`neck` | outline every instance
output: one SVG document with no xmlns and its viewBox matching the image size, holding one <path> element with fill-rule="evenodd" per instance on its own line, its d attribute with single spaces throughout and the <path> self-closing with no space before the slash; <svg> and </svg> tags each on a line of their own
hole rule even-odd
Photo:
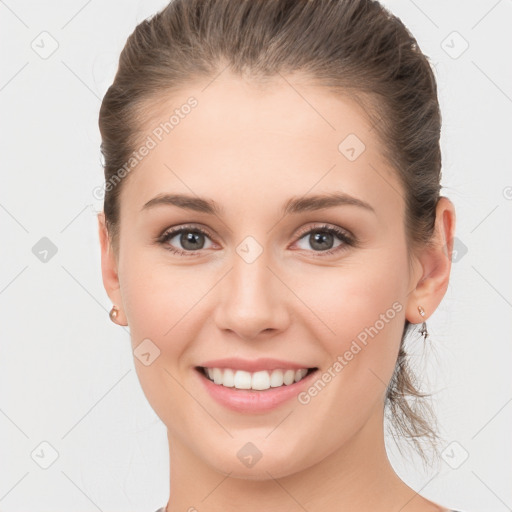
<svg viewBox="0 0 512 512">
<path fill-rule="evenodd" d="M 264 509 L 270 509 L 274 512 L 283 512 L 291 510 L 321 510 L 325 511 L 354 510 L 361 512 L 389 511 L 396 508 L 404 512 L 415 510 L 439 510 L 425 506 L 428 502 L 402 481 L 393 470 L 386 453 L 383 432 L 383 410 L 381 409 L 348 441 L 340 448 L 310 467 L 284 477 L 274 478 L 268 473 L 268 478 L 263 480 L 250 480 L 230 477 L 229 472 L 223 473 L 209 466 L 178 439 L 169 434 L 171 492 L 166 512 L 191 511 L 224 512 L 230 510 L 241 512 L 258 512 Z"/>
</svg>

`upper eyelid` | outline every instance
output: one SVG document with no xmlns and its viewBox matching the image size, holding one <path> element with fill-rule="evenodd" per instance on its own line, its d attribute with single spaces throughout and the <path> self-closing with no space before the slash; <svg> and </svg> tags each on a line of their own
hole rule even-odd
<svg viewBox="0 0 512 512">
<path fill-rule="evenodd" d="M 332 225 L 328 223 L 320 223 L 323 225 L 313 226 L 309 226 L 303 229 L 299 230 L 298 236 L 302 236 L 312 231 L 319 230 L 317 231 L 326 230 L 340 231 L 344 233 L 347 237 L 352 239 L 356 237 L 349 231 L 345 228 L 337 226 Z"/>
<path fill-rule="evenodd" d="M 206 228 L 199 224 L 185 224 L 166 228 L 158 238 L 166 237 L 165 236 L 172 233 L 178 233 L 182 231 L 198 231 L 203 232 L 212 238 L 211 232 Z"/>
</svg>

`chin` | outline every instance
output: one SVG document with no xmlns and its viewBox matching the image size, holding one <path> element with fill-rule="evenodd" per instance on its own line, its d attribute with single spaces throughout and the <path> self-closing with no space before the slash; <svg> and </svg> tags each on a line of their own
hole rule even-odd
<svg viewBox="0 0 512 512">
<path fill-rule="evenodd" d="M 291 456 L 285 455 L 278 457 L 275 455 L 268 455 L 262 454 L 260 459 L 244 462 L 244 454 L 239 456 L 235 454 L 235 457 L 226 457 L 226 452 L 222 452 L 217 458 L 212 452 L 213 459 L 204 461 L 216 471 L 222 474 L 235 478 L 246 480 L 262 481 L 285 477 L 307 468 L 307 464 L 302 464 L 297 460 L 291 460 Z"/>
</svg>

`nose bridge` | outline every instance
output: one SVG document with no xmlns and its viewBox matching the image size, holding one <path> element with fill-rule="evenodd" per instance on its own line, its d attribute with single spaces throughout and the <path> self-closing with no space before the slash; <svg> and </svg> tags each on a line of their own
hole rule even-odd
<svg viewBox="0 0 512 512">
<path fill-rule="evenodd" d="M 219 328 L 226 329 L 237 332 L 239 336 L 248 339 L 255 337 L 261 332 L 271 329 L 278 330 L 283 328 L 285 319 L 285 307 L 282 294 L 278 289 L 279 283 L 268 266 L 272 266 L 268 256 L 270 251 L 266 250 L 252 237 L 246 237 L 235 249 L 232 256 L 232 267 L 222 285 L 222 296 L 217 308 L 216 319 Z"/>
</svg>

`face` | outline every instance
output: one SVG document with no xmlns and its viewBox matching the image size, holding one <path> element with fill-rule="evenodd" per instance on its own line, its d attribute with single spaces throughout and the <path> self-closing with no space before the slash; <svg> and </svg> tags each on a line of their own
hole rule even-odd
<svg viewBox="0 0 512 512">
<path fill-rule="evenodd" d="M 324 89 L 303 84 L 294 88 L 282 79 L 262 88 L 225 73 L 205 88 L 205 84 L 192 85 L 152 106 L 159 114 L 146 123 L 143 138 L 151 149 L 124 181 L 120 201 L 119 254 L 116 262 L 119 287 L 111 296 L 121 308 L 129 326 L 134 354 L 149 353 L 134 362 L 147 400 L 168 428 L 170 438 L 189 456 L 231 476 L 258 479 L 289 474 L 310 467 L 327 456 L 350 448 L 359 436 L 379 436 L 386 387 L 393 373 L 412 289 L 419 276 L 409 271 L 404 224 L 404 192 L 393 169 L 384 160 L 377 136 L 358 103 L 332 94 Z M 279 373 L 270 389 L 249 391 L 229 387 L 229 373 L 217 371 L 227 385 L 212 383 L 196 368 L 205 366 L 249 370 L 249 383 L 268 386 L 263 369 L 316 369 L 294 384 L 276 385 Z M 198 101 L 193 107 L 181 109 L 171 130 L 161 125 L 192 96 Z M 241 373 L 233 378 L 243 387 L 247 374 Z M 210 362 L 230 357 L 236 361 Z"/>
</svg>

